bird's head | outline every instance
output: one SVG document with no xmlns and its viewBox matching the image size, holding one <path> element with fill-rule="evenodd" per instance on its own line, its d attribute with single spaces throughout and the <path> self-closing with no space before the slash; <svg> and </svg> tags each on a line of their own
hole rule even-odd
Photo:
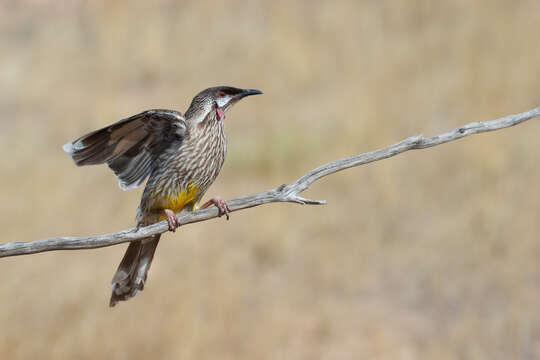
<svg viewBox="0 0 540 360">
<path fill-rule="evenodd" d="M 243 89 L 226 86 L 219 86 L 206 89 L 195 96 L 189 108 L 185 114 L 186 119 L 194 119 L 198 122 L 202 121 L 207 118 L 208 115 L 214 115 L 218 120 L 222 120 L 225 116 L 225 113 L 237 102 L 241 99 L 247 96 L 262 94 L 263 91 L 251 89 Z"/>
</svg>

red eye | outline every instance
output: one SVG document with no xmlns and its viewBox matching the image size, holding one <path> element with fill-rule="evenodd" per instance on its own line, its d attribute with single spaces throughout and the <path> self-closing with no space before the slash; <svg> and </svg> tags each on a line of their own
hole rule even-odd
<svg viewBox="0 0 540 360">
<path fill-rule="evenodd" d="M 219 97 L 225 97 L 226 93 L 223 91 L 219 91 L 218 94 Z"/>
</svg>

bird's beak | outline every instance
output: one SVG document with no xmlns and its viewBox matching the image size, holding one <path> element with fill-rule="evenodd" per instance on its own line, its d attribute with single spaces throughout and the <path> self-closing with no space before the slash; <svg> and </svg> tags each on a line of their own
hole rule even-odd
<svg viewBox="0 0 540 360">
<path fill-rule="evenodd" d="M 248 96 L 255 95 L 263 94 L 263 92 L 259 90 L 253 89 L 245 89 L 234 97 L 238 98 L 236 99 L 241 99 Z"/>
<path fill-rule="evenodd" d="M 263 94 L 263 92 L 259 90 L 251 89 L 244 89 L 239 93 L 233 96 L 228 103 L 220 108 L 216 102 L 216 106 L 218 111 L 218 115 L 219 119 L 221 119 L 225 117 L 225 112 L 242 98 L 253 95 Z"/>
</svg>

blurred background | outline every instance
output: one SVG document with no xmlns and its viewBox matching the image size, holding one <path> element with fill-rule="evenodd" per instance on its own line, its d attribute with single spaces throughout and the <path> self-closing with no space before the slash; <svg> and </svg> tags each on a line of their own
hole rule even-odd
<svg viewBox="0 0 540 360">
<path fill-rule="evenodd" d="M 328 177 L 313 185 L 305 196 L 329 201 L 324 207 L 273 204 L 235 213 L 228 223 L 220 219 L 191 225 L 162 238 L 144 293 L 112 310 L 108 308 L 109 283 L 126 245 L 95 250 L 46 253 L 0 260 L 0 359 L 146 359 L 540 359 L 540 244 L 539 233 L 540 125 L 537 118 L 517 127 L 468 138 L 426 150 L 415 151 Z M 59 235 L 82 236 L 112 232 L 133 226 L 141 189 L 123 193 L 106 166 L 77 168 L 61 148 L 66 141 L 148 108 L 170 108 L 184 111 L 198 90 L 222 84 L 261 89 L 266 95 L 247 99 L 230 111 L 226 120 L 230 152 L 220 176 L 208 193 L 228 199 L 289 183 L 312 168 L 332 160 L 382 147 L 419 133 L 431 136 L 469 122 L 488 120 L 540 106 L 540 2 L 533 0 L 435 2 L 427 0 L 391 1 L 148 1 L 1 1 L 0 6 L 0 147 L 2 242 L 34 240 Z"/>
</svg>

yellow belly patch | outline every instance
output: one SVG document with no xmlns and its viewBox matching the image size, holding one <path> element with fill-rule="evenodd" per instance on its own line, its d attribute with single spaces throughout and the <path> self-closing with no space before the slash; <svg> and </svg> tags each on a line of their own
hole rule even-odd
<svg viewBox="0 0 540 360">
<path fill-rule="evenodd" d="M 160 208 L 165 209 L 169 209 L 177 213 L 188 205 L 195 207 L 195 200 L 199 192 L 199 187 L 192 184 L 189 184 L 187 188 L 183 190 L 176 194 L 173 193 L 172 195 L 166 197 L 162 197 L 158 195 L 155 196 L 156 201 L 155 204 Z M 162 220 L 166 218 L 166 215 L 163 215 L 159 218 Z"/>
</svg>

